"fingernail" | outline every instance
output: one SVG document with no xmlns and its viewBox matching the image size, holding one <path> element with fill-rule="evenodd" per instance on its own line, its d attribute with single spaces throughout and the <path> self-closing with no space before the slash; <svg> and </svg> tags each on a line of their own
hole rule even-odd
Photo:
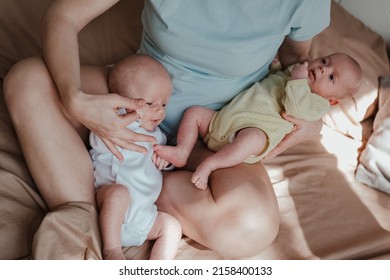
<svg viewBox="0 0 390 280">
<path fill-rule="evenodd" d="M 120 115 L 126 115 L 127 113 L 126 109 L 122 107 L 121 107 L 117 109 L 117 114 Z"/>
</svg>

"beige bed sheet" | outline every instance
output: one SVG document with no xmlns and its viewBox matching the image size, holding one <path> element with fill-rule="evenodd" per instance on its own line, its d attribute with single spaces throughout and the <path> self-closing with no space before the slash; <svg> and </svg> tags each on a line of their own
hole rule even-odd
<svg viewBox="0 0 390 280">
<path fill-rule="evenodd" d="M 320 136 L 290 149 L 278 157 L 265 163 L 275 189 L 279 204 L 281 221 L 279 234 L 274 242 L 253 259 L 390 259 L 390 196 L 359 183 L 354 178 L 358 157 L 366 139 L 370 134 L 371 119 L 376 113 L 377 80 L 380 75 L 389 75 L 389 64 L 384 43 L 380 37 L 350 15 L 337 4 L 332 3 L 332 26 L 314 40 L 312 51 L 313 56 L 329 53 L 336 50 L 350 52 L 361 62 L 365 76 L 364 85 L 358 100 L 351 100 L 336 109 L 325 119 L 326 123 Z M 49 213 L 28 171 L 9 116 L 6 109 L 0 86 L 0 259 L 101 259 L 100 240 L 97 222 L 97 212 L 94 206 L 81 203 L 71 203 Z M 136 51 L 139 41 L 141 29 L 140 16 L 143 0 L 122 0 L 112 9 L 87 27 L 80 36 L 81 55 L 83 62 L 102 65 L 115 62 L 122 57 Z M 40 54 L 38 34 L 39 19 L 51 0 L 0 0 L 0 79 L 4 77 L 9 68 L 17 61 L 24 57 Z M 223 257 L 186 237 L 182 238 L 176 259 L 222 259 Z M 147 242 L 141 247 L 124 249 L 128 259 L 144 259 L 148 257 L 151 243 Z"/>
</svg>

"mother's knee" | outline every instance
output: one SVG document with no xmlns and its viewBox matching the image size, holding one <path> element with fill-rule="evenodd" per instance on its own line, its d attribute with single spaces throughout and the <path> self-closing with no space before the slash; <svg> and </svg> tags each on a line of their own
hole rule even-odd
<svg viewBox="0 0 390 280">
<path fill-rule="evenodd" d="M 20 110 L 23 100 L 27 100 L 32 97 L 43 102 L 36 94 L 32 95 L 30 93 L 31 90 L 38 89 L 42 86 L 44 86 L 49 83 L 52 87 L 53 84 L 49 73 L 42 59 L 37 57 L 31 57 L 20 61 L 11 68 L 5 77 L 3 85 L 5 100 L 10 111 L 17 108 Z M 36 93 L 41 93 L 43 91 L 35 90 Z M 42 83 L 43 80 L 46 83 Z"/>
<path fill-rule="evenodd" d="M 245 207 L 245 205 L 237 209 L 233 209 L 223 215 L 223 219 L 219 218 L 213 225 L 214 234 L 210 236 L 214 239 L 210 241 L 213 245 L 213 248 L 220 254 L 225 257 L 237 259 L 238 258 L 245 258 L 252 257 L 258 254 L 274 241 L 279 230 L 279 213 L 277 205 L 259 205 L 256 207 Z"/>
<path fill-rule="evenodd" d="M 56 87 L 46 66 L 41 58 L 33 57 L 22 60 L 13 66 L 7 74 L 4 80 L 4 95 L 7 107 L 13 122 L 16 127 L 32 119 L 42 118 L 43 114 L 48 112 L 44 107 L 58 108 L 58 110 L 62 110 L 61 103 L 59 102 L 59 98 Z"/>
</svg>

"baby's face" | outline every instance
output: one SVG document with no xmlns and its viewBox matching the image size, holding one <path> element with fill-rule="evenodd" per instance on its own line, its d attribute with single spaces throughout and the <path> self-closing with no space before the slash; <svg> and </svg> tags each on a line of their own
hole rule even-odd
<svg viewBox="0 0 390 280">
<path fill-rule="evenodd" d="M 308 62 L 308 75 L 307 79 L 310 87 L 313 92 L 327 99 L 332 103 L 332 100 L 338 100 L 344 98 L 344 94 L 348 88 L 353 88 L 352 83 L 356 81 L 356 77 L 354 77 L 354 71 L 350 71 L 351 65 L 348 57 L 342 54 L 334 54 L 332 55 L 318 58 Z"/>
<path fill-rule="evenodd" d="M 155 81 L 146 86 L 140 97 L 144 99 L 146 103 L 145 107 L 141 110 L 140 119 L 141 127 L 148 131 L 154 131 L 157 126 L 162 122 L 165 116 L 166 108 L 165 108 L 169 100 L 171 94 L 172 88 L 170 83 L 162 84 Z"/>
</svg>

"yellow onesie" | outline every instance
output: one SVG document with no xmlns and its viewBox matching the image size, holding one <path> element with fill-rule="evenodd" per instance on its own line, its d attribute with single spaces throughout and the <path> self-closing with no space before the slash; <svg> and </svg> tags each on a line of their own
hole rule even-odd
<svg viewBox="0 0 390 280">
<path fill-rule="evenodd" d="M 216 151 L 220 150 L 224 145 L 231 143 L 237 132 L 244 128 L 253 127 L 261 129 L 268 136 L 268 145 L 261 155 L 254 155 L 245 160 L 246 163 L 254 163 L 259 161 L 273 149 L 293 128 L 293 124 L 285 120 L 281 116 L 281 112 L 284 111 L 288 114 L 296 118 L 310 121 L 314 121 L 319 119 L 331 108 L 328 100 L 316 94 L 312 93 L 307 83 L 306 79 L 301 79 L 291 80 L 290 70 L 291 66 L 289 69 L 272 74 L 260 82 L 255 83 L 252 87 L 240 93 L 228 104 L 214 115 L 209 127 L 209 132 L 204 140 L 207 144 L 209 149 Z"/>
</svg>

